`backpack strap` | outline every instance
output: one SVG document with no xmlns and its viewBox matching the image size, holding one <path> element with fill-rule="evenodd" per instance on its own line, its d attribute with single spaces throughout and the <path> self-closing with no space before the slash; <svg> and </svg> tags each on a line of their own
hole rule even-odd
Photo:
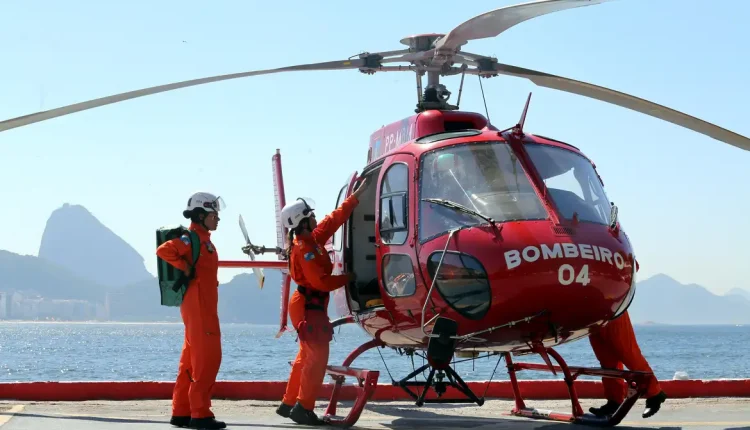
<svg viewBox="0 0 750 430">
<path fill-rule="evenodd" d="M 190 236 L 192 263 L 187 263 L 187 273 L 183 272 L 178 279 L 171 288 L 176 292 L 185 285 L 185 290 L 189 284 L 189 281 L 193 279 L 195 275 L 195 268 L 200 255 L 200 239 L 197 234 L 193 231 L 188 230 L 186 234 Z"/>
<path fill-rule="evenodd" d="M 201 245 L 200 239 L 195 231 L 190 231 L 192 250 L 192 256 L 193 266 L 195 267 L 199 258 L 200 254 L 200 243 Z"/>
<path fill-rule="evenodd" d="M 198 260 L 200 256 L 200 246 L 201 244 L 200 239 L 195 231 L 189 230 L 190 239 L 191 243 L 192 255 L 192 265 L 188 265 L 189 272 L 188 279 L 192 279 L 195 274 L 195 269 Z"/>
</svg>

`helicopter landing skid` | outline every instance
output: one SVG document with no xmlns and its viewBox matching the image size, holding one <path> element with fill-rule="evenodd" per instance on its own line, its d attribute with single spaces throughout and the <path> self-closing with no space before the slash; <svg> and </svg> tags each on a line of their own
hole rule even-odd
<svg viewBox="0 0 750 430">
<path fill-rule="evenodd" d="M 374 339 L 362 345 L 351 353 L 344 361 L 342 366 L 327 366 L 327 374 L 331 375 L 335 382 L 332 391 L 330 402 L 322 419 L 329 425 L 346 428 L 354 425 L 360 417 L 365 405 L 377 388 L 377 383 L 379 376 L 379 371 L 366 370 L 349 367 L 352 362 L 360 355 L 370 349 L 384 345 L 378 340 Z M 358 386 L 356 387 L 357 395 L 355 402 L 346 417 L 340 417 L 336 416 L 337 405 L 339 393 L 346 376 L 350 376 L 358 379 Z"/>
<path fill-rule="evenodd" d="M 531 363 L 513 363 L 510 353 L 504 353 L 510 380 L 515 399 L 515 407 L 511 410 L 512 415 L 538 419 L 542 419 L 605 427 L 615 426 L 619 424 L 642 395 L 646 392 L 648 379 L 653 374 L 646 372 L 638 372 L 613 369 L 574 367 L 569 367 L 560 355 L 551 348 L 547 348 L 546 353 L 558 362 L 559 366 Z M 552 371 L 557 372 L 562 372 L 568 389 L 572 405 L 572 413 L 563 413 L 526 407 L 520 391 L 515 372 L 523 370 Z M 579 375 L 597 376 L 624 379 L 628 388 L 626 398 L 614 414 L 610 416 L 598 417 L 592 414 L 584 413 L 575 390 L 574 383 Z"/>
</svg>

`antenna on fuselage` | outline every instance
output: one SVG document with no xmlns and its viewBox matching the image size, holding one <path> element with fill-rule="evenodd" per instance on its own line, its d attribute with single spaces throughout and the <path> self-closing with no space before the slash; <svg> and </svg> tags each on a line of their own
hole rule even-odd
<svg viewBox="0 0 750 430">
<path fill-rule="evenodd" d="M 530 100 L 532 93 L 530 92 L 527 98 L 524 109 L 523 109 L 521 117 L 518 124 L 515 126 L 513 132 L 518 135 L 524 134 L 523 133 L 523 129 L 525 122 L 528 110 L 530 104 Z"/>
</svg>

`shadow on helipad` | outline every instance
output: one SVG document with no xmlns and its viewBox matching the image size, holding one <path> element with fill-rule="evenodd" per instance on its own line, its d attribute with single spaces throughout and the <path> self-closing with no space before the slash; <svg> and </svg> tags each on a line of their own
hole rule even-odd
<svg viewBox="0 0 750 430">
<path fill-rule="evenodd" d="M 395 430 L 406 429 L 439 429 L 443 428 L 460 429 L 512 429 L 557 430 L 589 429 L 593 427 L 538 419 L 524 418 L 498 414 L 496 417 L 476 416 L 469 414 L 446 415 L 433 412 L 429 409 L 444 409 L 448 406 L 457 409 L 465 408 L 467 409 L 476 407 L 463 405 L 426 405 L 418 409 L 399 405 L 367 404 L 366 409 L 373 412 L 384 415 L 390 418 L 390 423 L 385 419 L 379 424 L 384 427 Z M 682 430 L 680 426 L 658 427 L 648 427 L 617 425 L 616 429 L 631 430 L 643 429 Z"/>
<path fill-rule="evenodd" d="M 117 424 L 125 424 L 131 426 L 139 425 L 136 429 L 145 426 L 150 429 L 157 428 L 178 429 L 169 423 L 169 417 L 161 419 L 119 418 L 115 417 L 84 415 L 63 415 L 21 412 L 12 414 L 15 420 L 11 429 L 20 428 L 26 429 L 31 428 L 71 429 L 92 428 L 83 424 L 95 424 L 95 428 L 105 430 L 110 428 L 109 424 L 115 424 L 117 429 L 123 428 Z M 231 418 L 225 420 L 227 424 L 227 430 L 238 428 L 281 429 L 308 428 L 301 427 L 290 421 L 282 423 L 276 422 L 271 423 L 267 420 L 261 420 L 257 422 L 236 422 Z M 39 420 L 43 421 L 34 421 L 31 425 L 28 420 Z M 0 415 L 4 415 L 1 411 Z"/>
<path fill-rule="evenodd" d="M 63 415 L 22 412 L 12 413 L 6 415 L 11 415 L 15 418 L 38 418 L 56 420 L 79 420 L 96 422 L 109 423 L 147 424 L 154 424 L 169 425 L 169 419 L 168 417 L 162 420 L 152 420 L 135 418 L 122 418 L 102 416 L 80 415 Z M 2 411 L 0 415 L 5 415 Z"/>
</svg>

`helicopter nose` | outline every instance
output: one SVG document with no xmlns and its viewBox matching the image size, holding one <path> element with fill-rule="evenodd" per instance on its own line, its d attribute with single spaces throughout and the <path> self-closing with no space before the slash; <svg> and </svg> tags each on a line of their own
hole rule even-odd
<svg viewBox="0 0 750 430">
<path fill-rule="evenodd" d="M 512 342 L 516 339 L 529 337 L 554 342 L 556 337 L 580 336 L 593 327 L 622 314 L 632 302 L 635 292 L 635 262 L 628 239 L 624 236 L 614 237 L 605 225 L 578 225 L 573 234 L 562 234 L 546 221 L 505 223 L 500 238 L 491 226 L 481 226 L 460 231 L 448 245 L 449 250 L 443 254 L 447 239 L 429 241 L 420 251 L 425 277 L 429 287 L 434 278 L 435 296 L 448 306 L 443 311 L 458 319 L 462 333 L 483 332 L 481 336 L 495 339 L 499 343 Z M 524 322 L 509 326 L 508 322 Z"/>
<path fill-rule="evenodd" d="M 572 329 L 585 327 L 620 316 L 629 306 L 635 294 L 635 265 L 628 243 L 622 243 L 609 236 L 590 236 L 591 243 L 576 240 L 552 238 L 539 244 L 529 244 L 528 240 L 518 241 L 518 246 L 504 247 L 501 258 L 483 259 L 482 263 L 490 275 L 492 315 L 500 311 L 506 314 L 505 319 L 518 319 L 545 312 L 547 321 L 555 325 Z"/>
<path fill-rule="evenodd" d="M 635 293 L 635 266 L 630 250 L 618 243 L 602 243 L 562 242 L 526 246 L 521 249 L 505 251 L 503 260 L 507 274 L 504 281 L 513 280 L 525 286 L 528 291 L 527 298 L 535 302 L 538 309 L 545 308 L 556 323 L 570 327 L 586 326 L 601 321 L 618 317 L 629 307 Z M 528 307 L 527 312 L 533 312 L 534 305 Z"/>
</svg>

